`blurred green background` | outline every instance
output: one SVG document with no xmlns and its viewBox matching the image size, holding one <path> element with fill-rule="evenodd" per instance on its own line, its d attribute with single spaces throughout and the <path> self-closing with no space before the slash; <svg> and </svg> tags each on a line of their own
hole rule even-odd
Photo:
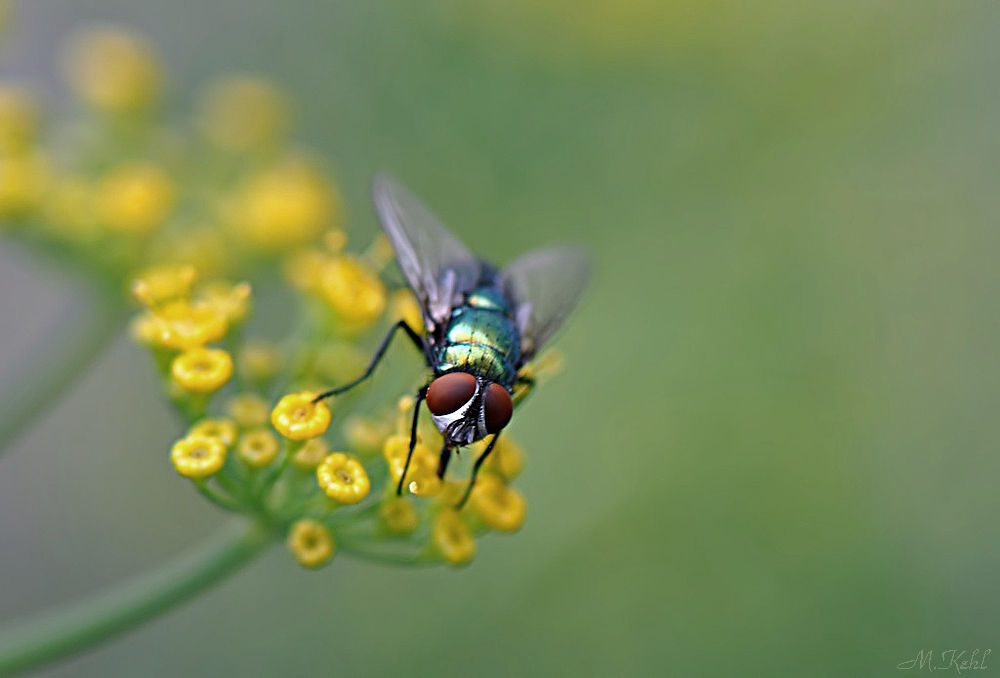
<svg viewBox="0 0 1000 678">
<path fill-rule="evenodd" d="M 411 186 L 476 250 L 501 262 L 550 241 L 583 241 L 596 256 L 596 274 L 585 302 L 558 341 L 569 366 L 518 414 L 512 429 L 530 456 L 519 486 L 530 502 L 529 522 L 517 535 L 486 538 L 469 569 L 401 570 L 343 558 L 318 573 L 302 571 L 279 549 L 207 595 L 111 644 L 43 673 L 49 676 L 577 675 L 889 675 L 921 649 L 968 651 L 997 646 L 1000 598 L 998 352 L 1000 8 L 996 3 L 586 0 L 410 2 L 33 0 L 16 5 L 0 50 L 3 76 L 42 78 L 59 104 L 54 56 L 61 40 L 80 23 L 118 21 L 148 34 L 164 52 L 177 113 L 187 112 L 198 85 L 225 71 L 254 71 L 277 79 L 297 99 L 301 138 L 321 150 L 347 198 L 349 231 L 362 243 L 376 230 L 366 191 L 372 172 L 385 169 Z M 180 428 L 160 394 L 147 355 L 124 338 L 0 463 L 0 621 L 10 620 L 143 571 L 211 533 L 225 520 L 170 470 L 165 447 Z M 0 252 L 0 376 L 75 302 L 68 286 L 6 246 Z"/>
</svg>

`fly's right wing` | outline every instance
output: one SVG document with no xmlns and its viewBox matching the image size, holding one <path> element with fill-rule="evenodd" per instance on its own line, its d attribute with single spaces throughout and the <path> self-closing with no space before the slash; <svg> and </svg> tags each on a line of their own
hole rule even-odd
<svg viewBox="0 0 1000 678">
<path fill-rule="evenodd" d="M 415 197 L 399 183 L 383 175 L 377 175 L 372 182 L 372 197 L 375 210 L 382 227 L 393 246 L 399 266 L 422 306 L 428 330 L 447 321 L 453 307 L 463 295 L 474 288 L 480 277 L 481 265 L 478 259 Z"/>
</svg>

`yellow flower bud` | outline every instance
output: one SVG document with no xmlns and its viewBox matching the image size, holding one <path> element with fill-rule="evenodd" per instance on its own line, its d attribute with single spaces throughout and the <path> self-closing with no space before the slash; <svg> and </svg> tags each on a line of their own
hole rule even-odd
<svg viewBox="0 0 1000 678">
<path fill-rule="evenodd" d="M 252 292 L 250 284 L 245 282 L 234 285 L 228 284 L 220 281 L 216 281 L 205 286 L 201 291 L 200 298 L 217 309 L 221 313 L 226 316 L 230 325 L 238 325 L 246 319 L 251 309 L 251 298 Z"/>
<path fill-rule="evenodd" d="M 328 497 L 342 504 L 356 504 L 363 500 L 368 494 L 370 490 L 370 481 L 362 465 L 356 460 L 342 453 L 334 453 L 327 456 L 317 468 L 316 473 L 318 482 L 320 487 Z"/>
<path fill-rule="evenodd" d="M 260 396 L 253 394 L 241 394 L 231 399 L 228 405 L 227 411 L 240 427 L 251 428 L 267 425 L 270 412 L 270 408 L 267 402 Z"/>
<path fill-rule="evenodd" d="M 379 516 L 386 529 L 393 534 L 406 535 L 412 533 L 418 525 L 418 517 L 412 503 L 403 497 L 395 497 L 385 502 L 379 511 Z"/>
<path fill-rule="evenodd" d="M 291 440 L 299 441 L 317 437 L 325 433 L 329 426 L 331 415 L 326 402 L 322 401 L 314 403 L 315 393 L 309 392 L 301 392 L 287 395 L 282 398 L 272 411 L 271 420 L 274 427 L 285 437 Z"/>
<path fill-rule="evenodd" d="M 229 449 L 235 444 L 238 434 L 236 423 L 228 419 L 203 419 L 194 425 L 189 431 L 189 435 L 194 435 L 217 438 Z"/>
<path fill-rule="evenodd" d="M 5 85 L 0 85 L 0 153 L 10 155 L 22 153 L 29 148 L 35 138 L 38 125 L 38 107 L 36 101 L 27 90 L 15 86 Z"/>
<path fill-rule="evenodd" d="M 437 476 L 438 456 L 425 445 L 419 442 L 415 445 L 407 475 L 405 485 L 410 492 L 417 496 L 434 496 L 441 490 L 441 481 Z M 386 439 L 383 449 L 383 455 L 387 462 L 390 475 L 394 484 L 398 484 L 405 466 L 409 448 L 409 435 L 393 435 Z"/>
<path fill-rule="evenodd" d="M 492 529 L 503 532 L 513 532 L 517 530 L 523 525 L 526 515 L 526 504 L 524 498 L 515 490 L 509 487 L 497 476 L 484 474 L 478 478 L 470 496 L 472 507 L 476 514 Z"/>
<path fill-rule="evenodd" d="M 184 350 L 199 347 L 211 342 L 219 341 L 226 335 L 228 328 L 227 318 L 213 306 L 204 302 L 177 301 L 169 303 L 157 309 L 156 313 L 147 313 L 133 325 L 134 335 L 144 343 L 173 350 Z"/>
<path fill-rule="evenodd" d="M 192 266 L 168 265 L 151 267 L 143 271 L 134 278 L 131 288 L 133 297 L 148 308 L 154 308 L 164 303 L 181 299 L 186 299 L 189 295 L 197 273 Z"/>
<path fill-rule="evenodd" d="M 315 568 L 326 564 L 334 554 L 335 546 L 332 536 L 328 528 L 318 521 L 309 518 L 297 521 L 291 528 L 287 541 L 288 549 L 301 565 L 308 568 Z"/>
<path fill-rule="evenodd" d="M 255 382 L 266 381 L 275 375 L 281 364 L 281 357 L 278 348 L 272 343 L 260 340 L 248 340 L 238 354 L 238 366 L 241 373 L 245 378 Z"/>
<path fill-rule="evenodd" d="M 70 43 L 64 58 L 64 69 L 69 83 L 79 97 L 92 106 L 105 112 L 120 113 L 136 111 L 145 107 L 158 95 L 161 77 L 159 65 L 153 51 L 145 41 L 138 36 L 114 27 L 106 27 L 80 32 Z"/>
<path fill-rule="evenodd" d="M 221 349 L 203 348 L 193 348 L 179 355 L 173 360 L 171 367 L 171 374 L 175 382 L 186 391 L 194 393 L 211 393 L 217 390 L 227 383 L 233 374 L 233 362 L 229 353 Z"/>
<path fill-rule="evenodd" d="M 510 435 L 504 435 L 499 438 L 491 454 L 484 463 L 484 469 L 498 474 L 506 481 L 511 481 L 519 475 L 523 467 L 524 461 L 524 454 L 521 446 L 514 441 Z M 482 451 L 476 450 L 477 457 Z"/>
<path fill-rule="evenodd" d="M 101 182 L 97 190 L 97 204 L 100 217 L 110 231 L 128 235 L 146 235 L 162 226 L 173 210 L 175 200 L 173 183 L 163 171 L 154 165 L 143 163 L 133 163 L 117 168 Z"/>
<path fill-rule="evenodd" d="M 210 84 L 204 95 L 199 116 L 201 129 L 210 142 L 223 150 L 241 152 L 264 149 L 280 141 L 284 134 L 288 121 L 288 106 L 285 98 L 274 85 L 262 79 L 251 76 L 236 76 L 223 79 Z"/>
<path fill-rule="evenodd" d="M 351 328 L 363 329 L 379 318 L 385 309 L 387 301 L 385 287 L 379 276 L 360 260 L 349 255 L 343 255 L 327 263 L 320 272 L 320 291 L 323 298 L 340 318 Z"/>
<path fill-rule="evenodd" d="M 224 465 L 227 453 L 226 446 L 219 438 L 200 435 L 190 435 L 177 441 L 171 451 L 171 460 L 178 473 L 186 478 L 197 479 L 206 478 L 218 472 Z"/>
<path fill-rule="evenodd" d="M 322 462 L 329 452 L 329 445 L 323 438 L 313 438 L 305 443 L 292 457 L 292 463 L 298 468 L 304 471 L 313 471 Z"/>
<path fill-rule="evenodd" d="M 433 542 L 439 551 L 450 564 L 458 566 L 468 564 L 474 558 L 476 550 L 476 543 L 468 527 L 457 512 L 451 509 L 444 509 L 438 514 L 433 527 L 432 536 Z"/>
<path fill-rule="evenodd" d="M 382 421 L 358 415 L 353 415 L 344 422 L 344 430 L 348 443 L 352 449 L 366 452 L 381 449 L 390 431 L 390 427 Z"/>
<path fill-rule="evenodd" d="M 280 450 L 280 443 L 275 435 L 264 427 L 244 433 L 240 438 L 237 452 L 240 458 L 251 467 L 264 467 L 271 463 L 276 457 Z"/>
<path fill-rule="evenodd" d="M 0 157 L 0 217 L 10 215 L 19 216 L 37 207 L 45 192 L 49 178 L 48 164 L 44 156 L 38 152 L 21 155 Z"/>
</svg>

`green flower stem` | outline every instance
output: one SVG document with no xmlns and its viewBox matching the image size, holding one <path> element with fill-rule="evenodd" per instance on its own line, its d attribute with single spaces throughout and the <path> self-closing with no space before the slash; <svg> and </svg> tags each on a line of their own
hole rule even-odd
<svg viewBox="0 0 1000 678">
<path fill-rule="evenodd" d="M 44 412 L 50 408 L 56 398 L 69 387 L 92 365 L 93 361 L 119 332 L 126 314 L 125 306 L 106 293 L 94 294 L 94 301 L 73 315 L 67 323 L 61 323 L 49 337 L 39 343 L 23 361 L 15 374 L 4 378 L 4 386 L 0 395 L 0 451 L 4 450 Z"/>
<path fill-rule="evenodd" d="M 200 593 L 245 566 L 274 542 L 277 535 L 269 528 L 256 524 L 238 534 L 228 534 L 165 566 L 127 583 L 35 619 L 0 630 L 0 676 L 10 675 L 46 664 L 101 643 L 142 623 Z"/>
</svg>

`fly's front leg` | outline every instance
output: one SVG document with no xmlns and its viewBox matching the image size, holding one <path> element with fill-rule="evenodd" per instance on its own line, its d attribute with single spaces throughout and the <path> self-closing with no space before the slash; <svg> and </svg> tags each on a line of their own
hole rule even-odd
<svg viewBox="0 0 1000 678">
<path fill-rule="evenodd" d="M 440 453 L 438 469 L 437 470 L 437 477 L 443 480 L 448 465 L 451 457 L 452 449 L 447 443 L 444 443 Z"/>
<path fill-rule="evenodd" d="M 417 439 L 417 430 L 421 403 L 425 400 L 428 387 L 424 386 L 417 394 L 414 406 L 414 412 L 411 427 L 409 446 L 407 457 L 397 488 L 396 495 L 402 495 L 403 486 L 414 451 Z"/>
<path fill-rule="evenodd" d="M 475 461 L 472 472 L 469 484 L 460 502 L 456 505 L 456 509 L 461 509 L 467 501 L 474 486 L 479 470 L 483 463 L 492 452 L 499 437 L 500 433 L 496 433 L 493 437 L 481 456 Z"/>
</svg>

